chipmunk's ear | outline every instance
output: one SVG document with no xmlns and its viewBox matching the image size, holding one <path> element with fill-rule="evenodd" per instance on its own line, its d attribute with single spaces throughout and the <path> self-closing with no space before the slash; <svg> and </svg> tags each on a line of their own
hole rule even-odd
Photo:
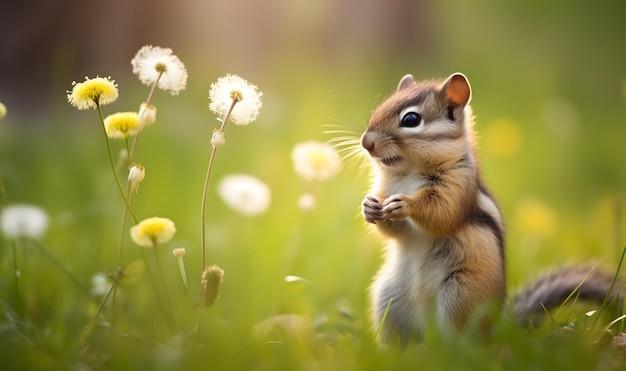
<svg viewBox="0 0 626 371">
<path fill-rule="evenodd" d="M 446 91 L 447 99 L 450 105 L 455 106 L 459 106 L 463 107 L 470 101 L 471 97 L 471 88 L 469 83 L 466 77 L 461 73 L 452 74 L 444 83 L 442 90 Z"/>
<path fill-rule="evenodd" d="M 414 85 L 415 81 L 412 75 L 410 74 L 406 74 L 408 75 L 403 76 L 398 85 L 397 89 L 398 91 L 406 89 L 413 85 Z"/>
</svg>

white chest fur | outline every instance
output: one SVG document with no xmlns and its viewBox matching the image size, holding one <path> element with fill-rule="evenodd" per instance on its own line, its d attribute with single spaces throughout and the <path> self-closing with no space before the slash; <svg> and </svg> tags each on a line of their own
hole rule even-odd
<svg viewBox="0 0 626 371">
<path fill-rule="evenodd" d="M 413 331 L 424 333 L 427 321 L 439 321 L 437 317 L 438 295 L 449 272 L 446 268 L 433 260 L 433 248 L 442 240 L 437 240 L 416 231 L 411 247 L 403 245 L 401 241 L 392 241 L 387 247 L 387 254 L 385 262 L 372 286 L 372 292 L 374 300 L 379 302 L 374 303 L 374 311 L 384 311 L 389 301 L 393 298 L 392 305 L 388 314 L 391 322 L 396 318 L 406 324 L 407 318 Z"/>
</svg>

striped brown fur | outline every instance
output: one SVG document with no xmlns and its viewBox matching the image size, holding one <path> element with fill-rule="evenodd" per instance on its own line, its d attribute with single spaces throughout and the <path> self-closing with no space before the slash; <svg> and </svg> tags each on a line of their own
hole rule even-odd
<svg viewBox="0 0 626 371">
<path fill-rule="evenodd" d="M 371 158 L 375 174 L 372 188 L 362 203 L 364 219 L 375 226 L 388 241 L 384 261 L 370 288 L 374 327 L 378 327 L 389 305 L 380 340 L 384 343 L 399 341 L 405 343 L 412 339 L 420 339 L 431 324 L 441 331 L 455 331 L 463 328 L 477 307 L 491 303 L 500 306 L 504 303 L 506 292 L 503 219 L 494 198 L 482 181 L 476 156 L 473 114 L 469 105 L 471 88 L 465 76 L 457 73 L 444 80 L 433 80 L 417 83 L 409 74 L 401 80 L 396 91 L 375 109 L 361 138 L 361 144 Z M 536 301 L 561 297 L 581 275 L 563 272 L 568 279 L 556 280 L 562 285 L 551 285 L 546 281 L 541 281 L 516 299 L 519 318 L 525 322 L 541 306 Z M 605 277 L 599 273 L 597 279 L 590 283 L 588 293 L 597 294 L 607 287 Z"/>
</svg>

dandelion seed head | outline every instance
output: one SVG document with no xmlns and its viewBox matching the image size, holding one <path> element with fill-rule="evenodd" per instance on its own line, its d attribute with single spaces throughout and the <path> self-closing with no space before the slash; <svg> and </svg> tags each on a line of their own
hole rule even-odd
<svg viewBox="0 0 626 371">
<path fill-rule="evenodd" d="M 152 217 L 143 220 L 136 225 L 130 228 L 130 235 L 132 240 L 138 245 L 144 247 L 154 247 L 155 245 L 167 242 L 175 235 L 176 231 L 175 224 L 169 218 L 156 217 Z"/>
<path fill-rule="evenodd" d="M 257 87 L 246 80 L 236 75 L 229 74 L 219 78 L 216 82 L 211 84 L 209 95 L 210 102 L 209 109 L 215 113 L 223 119 L 227 114 L 235 98 L 237 102 L 230 115 L 230 120 L 237 125 L 247 125 L 256 120 L 262 105 L 261 98 L 262 94 Z"/>
<path fill-rule="evenodd" d="M 67 96 L 68 102 L 80 110 L 96 108 L 98 104 L 102 106 L 114 102 L 118 97 L 117 83 L 109 77 L 104 78 L 100 77 L 92 78 L 85 77 L 85 81 L 80 83 L 72 82 L 73 87 L 71 91 L 67 91 Z"/>
<path fill-rule="evenodd" d="M 314 141 L 309 141 L 296 144 L 291 154 L 292 159 L 296 173 L 305 179 L 310 180 L 318 180 L 323 181 L 337 174 L 340 169 L 340 157 L 336 150 L 330 145 L 325 143 Z"/>
<path fill-rule="evenodd" d="M 226 204 L 235 210 L 247 216 L 252 216 L 260 214 L 267 210 L 270 204 L 271 194 L 269 187 L 264 183 L 253 176 L 241 174 L 236 174 L 224 177 L 219 184 L 219 194 Z"/>
<path fill-rule="evenodd" d="M 131 61 L 133 72 L 144 85 L 152 85 L 158 80 L 157 85 L 159 89 L 170 92 L 173 95 L 177 95 L 181 91 L 185 89 L 188 76 L 185 66 L 177 56 L 168 48 L 164 48 L 148 45 L 139 49 L 135 56 Z"/>
<path fill-rule="evenodd" d="M 159 63 L 161 62 L 155 64 L 155 70 L 160 73 L 163 72 L 167 72 L 167 65 L 164 63 Z"/>
<path fill-rule="evenodd" d="M 31 205 L 21 205 L 18 204 L 5 207 L 0 214 L 0 228 L 5 236 L 10 238 L 25 237 L 38 238 L 44 234 L 48 226 L 49 219 L 47 214 L 42 208 Z"/>
<path fill-rule="evenodd" d="M 239 103 L 240 102 L 243 100 L 243 93 L 237 90 L 234 90 L 230 92 L 230 96 L 232 100 L 236 99 Z"/>
<path fill-rule="evenodd" d="M 139 115 L 135 112 L 119 112 L 107 116 L 104 121 L 105 129 L 108 137 L 112 138 L 122 139 L 137 134 L 141 128 L 139 124 Z"/>
</svg>

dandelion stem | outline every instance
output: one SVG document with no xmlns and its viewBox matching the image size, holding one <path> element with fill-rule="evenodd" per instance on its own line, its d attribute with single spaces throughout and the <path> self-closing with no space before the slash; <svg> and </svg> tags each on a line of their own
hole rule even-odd
<svg viewBox="0 0 626 371">
<path fill-rule="evenodd" d="M 12 241 L 13 258 L 14 278 L 14 286 L 16 298 L 16 311 L 21 314 L 22 310 L 22 304 L 19 287 L 19 280 L 20 272 L 18 267 L 17 246 L 17 242 L 15 238 Z"/>
<path fill-rule="evenodd" d="M 164 304 L 161 296 L 159 293 L 158 287 L 155 281 L 150 268 L 149 257 L 146 251 L 147 248 L 142 248 L 143 253 L 144 255 L 144 259 L 146 263 L 146 270 L 156 295 L 159 306 L 164 316 L 170 321 L 170 319 Z M 172 327 L 172 330 L 175 330 L 175 327 Z M 170 323 L 171 327 L 174 324 Z"/>
<path fill-rule="evenodd" d="M 131 158 L 131 150 L 128 138 L 127 136 L 125 139 L 126 150 L 128 155 L 129 163 L 132 163 Z M 134 137 L 136 138 L 139 133 L 136 133 Z"/>
<path fill-rule="evenodd" d="M 4 184 L 2 177 L 0 175 L 0 204 L 2 205 L 6 205 L 8 201 L 8 195 L 6 190 Z"/>
<path fill-rule="evenodd" d="M 106 143 L 110 162 L 113 172 L 117 187 L 125 203 L 134 219 L 135 223 L 138 223 L 138 219 L 129 202 L 123 190 L 117 171 L 113 157 L 110 143 L 107 135 L 102 111 L 101 106 L 97 103 L 96 105 L 102 125 L 103 131 L 105 138 Z"/>
<path fill-rule="evenodd" d="M 149 105 L 158 83 L 164 72 L 162 69 L 159 74 L 157 78 L 152 86 L 146 101 L 145 102 L 145 107 L 143 111 L 141 112 L 140 121 L 142 120 Z M 138 139 L 140 133 L 137 133 L 134 137 L 134 138 L 131 150 L 128 152 L 131 163 L 134 161 L 134 155 Z"/>
<path fill-rule="evenodd" d="M 179 266 L 183 283 L 185 288 L 186 292 L 189 293 L 188 284 L 187 280 L 185 267 L 184 265 L 184 261 L 182 256 L 179 256 L 178 259 Z"/>
<path fill-rule="evenodd" d="M 201 215 L 201 239 L 202 255 L 201 259 L 202 267 L 201 271 L 204 271 L 206 264 L 206 209 L 208 189 L 209 182 L 218 146 L 213 146 L 205 179 L 202 198 Z M 219 130 L 217 131 L 223 132 L 225 126 L 230 117 L 232 111 L 239 99 L 235 96 L 227 113 L 223 120 Z"/>
<path fill-rule="evenodd" d="M 157 249 L 157 245 L 156 242 L 153 249 L 157 262 L 162 282 L 165 289 L 165 294 L 171 318 L 172 329 L 176 331 L 176 324 L 174 312 L 173 305 L 169 291 L 166 278 L 162 260 Z"/>
<path fill-rule="evenodd" d="M 163 70 L 162 69 L 157 77 L 157 78 L 152 86 L 146 101 L 146 106 L 150 104 L 151 99 L 155 91 L 159 81 L 165 71 Z"/>
<path fill-rule="evenodd" d="M 121 266 L 122 253 L 125 237 L 125 233 L 126 229 L 125 227 L 127 215 L 127 208 L 124 208 L 123 211 L 121 223 L 120 239 L 119 242 L 117 259 L 116 266 L 117 267 Z M 127 187 L 127 194 L 129 198 L 129 202 L 133 203 L 132 202 L 132 191 L 131 193 L 132 187 L 130 182 Z"/>
<path fill-rule="evenodd" d="M 108 289 L 102 301 L 98 307 L 95 314 L 94 315 L 87 325 L 85 325 L 84 329 L 86 329 L 90 327 L 95 320 L 96 320 L 114 289 L 115 285 L 113 282 L 110 287 Z"/>
</svg>

